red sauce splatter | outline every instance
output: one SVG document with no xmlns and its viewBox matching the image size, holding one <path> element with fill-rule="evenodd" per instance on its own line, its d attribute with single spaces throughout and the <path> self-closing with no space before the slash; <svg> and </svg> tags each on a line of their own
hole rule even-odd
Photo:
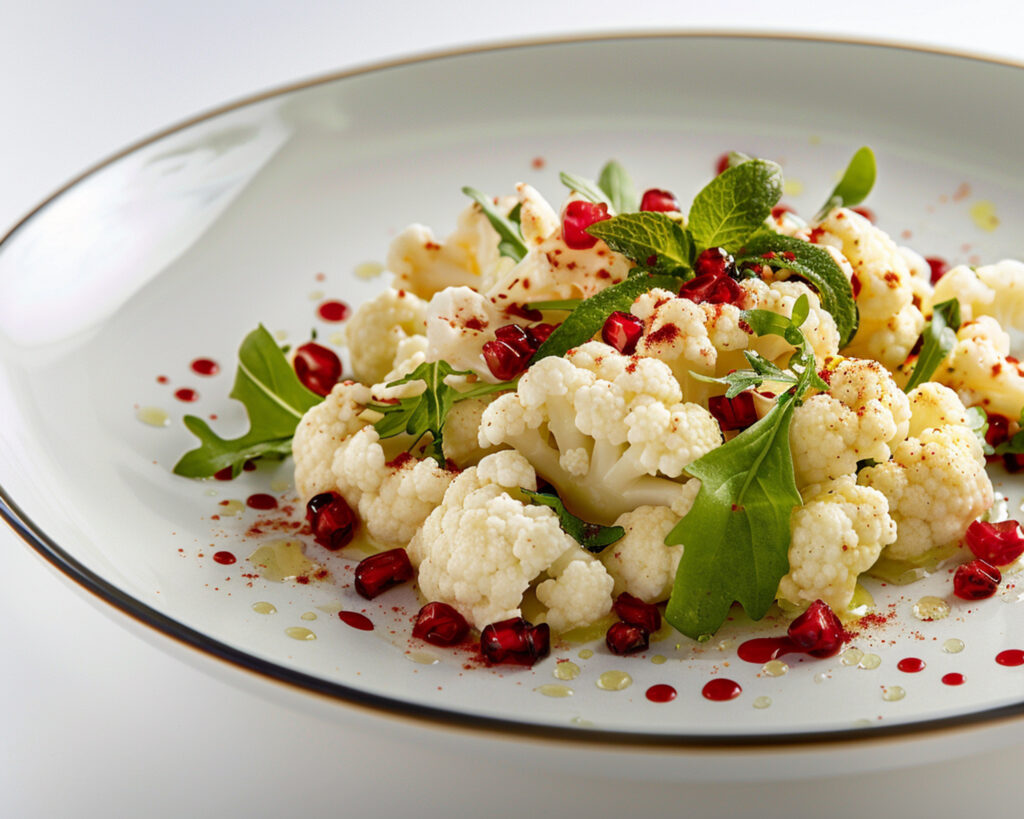
<svg viewBox="0 0 1024 819">
<path fill-rule="evenodd" d="M 730 152 L 727 152 L 720 155 L 715 162 L 715 167 L 716 175 L 720 175 L 729 169 Z"/>
<path fill-rule="evenodd" d="M 192 371 L 200 375 L 207 376 L 212 376 L 220 373 L 220 365 L 215 361 L 208 358 L 197 358 L 190 363 L 190 367 Z"/>
<path fill-rule="evenodd" d="M 246 505 L 253 509 L 262 510 L 267 510 L 276 508 L 278 504 L 277 500 L 274 496 L 264 493 L 256 493 L 249 496 L 246 500 Z"/>
<path fill-rule="evenodd" d="M 734 681 L 724 678 L 716 678 L 708 682 L 702 689 L 702 694 L 706 699 L 714 701 L 725 701 L 733 699 L 739 696 L 742 691 L 741 686 Z"/>
<path fill-rule="evenodd" d="M 347 611 L 340 611 L 338 614 L 340 620 L 350 626 L 359 630 L 369 631 L 375 629 L 372 621 L 367 617 L 359 613 Z"/>
<path fill-rule="evenodd" d="M 941 679 L 941 682 L 946 685 L 953 686 L 957 686 L 961 685 L 965 682 L 965 678 L 962 674 L 954 672 L 945 674 Z"/>
<path fill-rule="evenodd" d="M 653 702 L 660 703 L 664 703 L 669 702 L 675 699 L 677 695 L 676 689 L 670 685 L 664 684 L 656 684 L 647 689 L 646 694 L 647 699 Z"/>
<path fill-rule="evenodd" d="M 1011 649 L 1003 651 L 996 655 L 995 660 L 999 665 L 1014 667 L 1024 665 L 1024 651 L 1017 649 Z"/>
<path fill-rule="evenodd" d="M 346 319 L 350 312 L 350 308 L 346 303 L 336 300 L 329 300 L 324 302 L 318 307 L 317 312 L 321 319 L 328 322 L 340 322 Z"/>
<path fill-rule="evenodd" d="M 191 388 L 180 388 L 174 392 L 174 397 L 183 402 L 194 402 L 198 400 L 199 396 L 198 392 Z"/>
<path fill-rule="evenodd" d="M 917 673 L 921 671 L 925 668 L 925 662 L 919 658 L 913 657 L 908 657 L 900 660 L 897 664 L 897 669 L 906 673 Z"/>
<path fill-rule="evenodd" d="M 164 375 L 160 375 L 156 377 L 157 383 L 161 384 L 165 384 L 169 383 L 169 378 Z"/>
<path fill-rule="evenodd" d="M 256 463 L 252 460 L 246 460 L 243 465 L 243 470 L 247 472 L 253 471 L 257 468 Z"/>
<path fill-rule="evenodd" d="M 544 168 L 546 164 L 546 160 L 542 157 L 538 156 L 533 159 L 531 163 L 531 167 L 536 170 L 540 170 Z"/>
<path fill-rule="evenodd" d="M 218 563 L 224 565 L 230 565 L 236 563 L 236 557 L 232 552 L 224 550 L 214 553 L 213 560 Z"/>
<path fill-rule="evenodd" d="M 787 653 L 802 653 L 803 650 L 788 637 L 770 637 L 768 638 L 757 638 L 746 641 L 739 646 L 738 651 L 739 658 L 749 663 L 762 664 L 774 660 Z"/>
<path fill-rule="evenodd" d="M 227 466 L 216 472 L 213 477 L 217 480 L 222 481 L 229 481 L 233 479 L 232 468 L 231 466 Z"/>
</svg>

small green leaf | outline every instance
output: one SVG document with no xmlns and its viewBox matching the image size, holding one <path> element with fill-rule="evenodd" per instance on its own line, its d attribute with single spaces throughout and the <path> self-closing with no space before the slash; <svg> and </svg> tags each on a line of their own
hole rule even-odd
<svg viewBox="0 0 1024 819">
<path fill-rule="evenodd" d="M 618 162 L 611 159 L 601 170 L 597 184 L 601 191 L 606 194 L 611 204 L 613 212 L 621 214 L 633 212 L 639 209 L 638 197 L 634 183 L 625 168 Z"/>
<path fill-rule="evenodd" d="M 566 299 L 564 300 L 557 300 L 533 302 L 526 305 L 528 308 L 536 310 L 562 310 L 571 312 L 583 301 L 580 299 Z"/>
<path fill-rule="evenodd" d="M 782 194 L 782 171 L 776 163 L 761 159 L 750 159 L 728 169 L 716 177 L 696 195 L 689 212 L 688 226 L 697 248 L 701 250 L 712 247 L 721 247 L 733 252 L 761 226 Z"/>
<path fill-rule="evenodd" d="M 607 205 L 609 208 L 614 209 L 614 205 L 608 195 L 594 181 L 565 172 L 561 172 L 559 176 L 561 182 L 571 190 L 576 192 L 591 202 Z"/>
<path fill-rule="evenodd" d="M 932 317 L 926 324 L 922 333 L 922 346 L 913 370 L 903 391 L 909 392 L 921 384 L 930 380 L 935 371 L 956 345 L 956 332 L 960 327 L 961 322 L 959 301 L 954 298 L 934 305 Z"/>
<path fill-rule="evenodd" d="M 561 528 L 583 548 L 589 552 L 596 554 L 600 553 L 608 546 L 624 537 L 625 529 L 620 526 L 605 526 L 585 521 L 568 511 L 557 494 L 537 492 L 521 489 L 520 491 L 534 503 L 550 507 L 556 512 Z"/>
<path fill-rule="evenodd" d="M 589 234 L 603 240 L 610 248 L 647 269 L 662 273 L 676 273 L 689 271 L 692 263 L 693 247 L 689 232 L 663 212 L 638 212 L 625 214 L 591 224 L 586 230 Z"/>
<path fill-rule="evenodd" d="M 527 248 L 520 235 L 518 223 L 512 221 L 497 211 L 494 207 L 492 200 L 476 189 L 467 186 L 462 188 L 463 193 L 473 199 L 481 208 L 488 220 L 499 236 L 498 248 L 501 255 L 509 257 L 518 262 L 527 254 Z"/>
<path fill-rule="evenodd" d="M 815 217 L 815 220 L 820 220 L 836 207 L 848 207 L 857 205 L 864 201 L 870 193 L 874 185 L 877 171 L 875 157 L 870 147 L 862 146 L 852 157 L 841 179 Z"/>
<path fill-rule="evenodd" d="M 988 416 L 986 412 L 983 408 L 975 406 L 967 409 L 966 412 L 968 426 L 977 437 L 985 455 L 992 455 L 996 453 L 996 449 L 989 443 L 986 436 L 989 428 Z M 1009 441 L 1003 443 L 1012 443 Z"/>
</svg>

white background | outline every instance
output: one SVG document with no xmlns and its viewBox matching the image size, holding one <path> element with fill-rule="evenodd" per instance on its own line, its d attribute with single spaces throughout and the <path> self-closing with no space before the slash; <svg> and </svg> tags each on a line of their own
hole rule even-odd
<svg viewBox="0 0 1024 819">
<path fill-rule="evenodd" d="M 87 599 L 6 530 L 0 530 L 0 635 L 0 816 L 402 816 L 553 814 L 611 816 L 637 811 L 714 816 L 882 815 L 953 816 L 996 806 L 1010 811 L 1023 747 L 949 763 L 856 777 L 745 785 L 624 784 L 605 770 L 590 776 L 546 776 L 524 761 L 478 758 L 422 733 L 411 746 L 407 734 L 367 719 L 327 720 L 290 698 L 203 658 L 188 658 L 161 636 L 145 640 L 118 615 Z M 1016 2 L 951 3 L 689 2 L 470 2 L 278 2 L 170 2 L 7 0 L 0 25 L 0 234 L 71 177 L 133 141 L 197 113 L 261 90 L 386 58 L 452 47 L 542 35 L 658 28 L 806 32 L 916 43 L 1024 60 L 1023 13 Z"/>
</svg>

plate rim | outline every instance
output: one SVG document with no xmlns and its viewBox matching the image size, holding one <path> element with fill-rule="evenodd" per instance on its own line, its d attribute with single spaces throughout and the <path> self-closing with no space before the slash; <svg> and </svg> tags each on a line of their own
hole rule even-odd
<svg viewBox="0 0 1024 819">
<path fill-rule="evenodd" d="M 548 725 L 449 710 L 365 691 L 265 660 L 186 625 L 142 602 L 90 569 L 46 534 L 42 527 L 25 514 L 4 486 L 0 483 L 0 518 L 31 548 L 69 580 L 92 595 L 94 602 L 109 605 L 138 623 L 200 654 L 205 660 L 219 659 L 235 670 L 252 672 L 267 681 L 285 685 L 291 693 L 314 694 L 330 702 L 413 723 L 501 738 L 531 739 L 592 748 L 679 750 L 741 749 L 745 750 L 812 749 L 834 746 L 842 748 L 896 738 L 916 740 L 992 724 L 1005 725 L 1024 716 L 1024 701 L 964 714 L 909 722 L 820 731 L 731 735 L 663 734 Z M 883 39 L 837 35 L 712 29 L 695 30 L 642 30 L 516 39 L 427 51 L 368 63 L 288 83 L 236 99 L 187 118 L 140 139 L 86 168 L 32 208 L 0 237 L 0 251 L 22 227 L 60 196 L 111 164 L 177 132 L 247 106 L 314 87 L 378 72 L 458 57 L 470 57 L 538 47 L 604 43 L 648 39 L 735 39 L 810 43 L 878 48 L 906 53 L 932 55 L 1024 70 L 1024 61 L 956 49 Z"/>
</svg>

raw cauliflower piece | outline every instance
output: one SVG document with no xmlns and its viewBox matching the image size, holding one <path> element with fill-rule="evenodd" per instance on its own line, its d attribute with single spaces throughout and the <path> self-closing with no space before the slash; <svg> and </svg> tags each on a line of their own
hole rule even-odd
<svg viewBox="0 0 1024 819">
<path fill-rule="evenodd" d="M 917 436 L 909 438 L 896 447 L 891 461 L 863 469 L 858 476 L 858 483 L 880 490 L 888 499 L 890 512 L 897 525 L 897 541 L 886 548 L 886 556 L 898 559 L 911 560 L 933 549 L 955 544 L 962 538 L 969 524 L 992 505 L 994 496 L 991 483 L 984 469 L 985 461 L 980 443 L 973 431 L 964 426 L 952 424 L 942 427 L 925 429 Z"/>
<path fill-rule="evenodd" d="M 884 367 L 877 362 L 861 359 L 842 358 L 827 361 L 823 373 L 830 386 L 830 391 L 812 396 L 794 410 L 789 434 L 797 486 L 816 484 L 856 472 L 858 462 L 863 460 L 888 461 L 893 447 L 907 437 L 910 419 L 909 400 Z"/>
<path fill-rule="evenodd" d="M 344 330 L 345 341 L 350 354 L 350 361 L 356 380 L 366 384 L 375 384 L 383 381 L 393 367 L 400 343 L 413 335 L 424 335 L 427 303 L 410 292 L 388 288 L 373 299 L 361 305 L 347 323 Z"/>
<path fill-rule="evenodd" d="M 943 427 L 948 425 L 969 426 L 969 421 L 966 409 L 954 391 L 947 387 L 934 382 L 925 382 L 910 392 L 908 398 L 911 415 L 908 436 L 917 437 L 927 429 Z"/>
<path fill-rule="evenodd" d="M 442 502 L 429 516 L 408 545 L 409 558 L 419 569 L 418 584 L 427 600 L 445 602 L 458 609 L 477 629 L 504 619 L 521 616 L 522 597 L 533 582 L 549 571 L 555 574 L 543 593 L 552 606 L 548 614 L 555 629 L 584 624 L 579 617 L 598 617 L 610 610 L 612 578 L 601 580 L 602 565 L 596 561 L 571 559 L 582 553 L 578 544 L 561 529 L 557 516 L 549 507 L 525 504 L 510 494 L 520 488 L 536 490 L 536 476 L 528 461 L 515 451 L 505 450 L 485 457 L 479 464 L 460 473 L 446 491 Z"/>
<path fill-rule="evenodd" d="M 924 318 L 915 303 L 910 270 L 904 257 L 890 237 L 864 217 L 845 207 L 831 210 L 822 222 L 808 231 L 806 238 L 816 244 L 829 245 L 840 250 L 853 267 L 857 305 L 860 312 L 860 324 L 856 335 L 845 351 L 849 355 L 879 360 L 891 369 L 903 362 L 914 345 L 924 325 Z"/>
<path fill-rule="evenodd" d="M 1024 374 L 1019 363 L 1009 358 L 1010 340 L 1008 335 L 991 316 L 984 315 L 971 322 L 963 324 L 957 334 L 957 342 L 950 354 L 934 373 L 933 379 L 954 389 L 965 405 L 983 407 L 986 412 L 1000 414 L 1011 420 L 1018 419 L 1024 406 Z"/>
<path fill-rule="evenodd" d="M 376 430 L 371 426 L 366 426 L 351 435 L 336 449 L 331 467 L 337 490 L 357 512 L 372 539 L 386 546 L 404 546 L 412 538 L 429 514 L 437 507 L 456 473 L 442 468 L 431 458 L 417 460 L 403 454 L 389 461 Z"/>
<path fill-rule="evenodd" d="M 889 504 L 885 495 L 873 488 L 857 485 L 853 475 L 846 475 L 834 480 L 806 487 L 802 494 L 805 502 L 791 514 L 791 540 L 788 554 L 790 569 L 780 582 L 777 596 L 797 606 L 804 606 L 819 598 L 837 612 L 847 608 L 853 596 L 858 575 L 875 564 L 882 549 L 895 541 L 898 528 L 889 513 Z"/>
<path fill-rule="evenodd" d="M 702 406 L 682 403 L 680 388 L 667 365 L 652 358 L 627 358 L 601 342 L 591 342 L 568 352 L 566 358 L 547 357 L 536 363 L 521 377 L 516 391 L 500 396 L 484 410 L 479 434 L 481 446 L 508 444 L 525 456 L 539 473 L 556 487 L 562 500 L 576 514 L 592 522 L 609 524 L 619 515 L 643 504 L 676 507 L 686 491 L 678 480 L 686 466 L 722 443 L 718 423 Z"/>
<path fill-rule="evenodd" d="M 470 370 L 491 384 L 499 381 L 491 372 L 485 361 L 482 350 L 484 344 L 494 338 L 494 330 L 509 321 L 503 319 L 501 313 L 487 298 L 467 287 L 452 287 L 444 290 L 434 296 L 427 307 L 426 315 L 427 361 L 445 360 L 456 370 Z"/>
<path fill-rule="evenodd" d="M 331 467 L 335 452 L 344 440 L 364 426 L 366 422 L 359 418 L 370 398 L 371 392 L 370 388 L 352 381 L 345 381 L 335 385 L 327 397 L 304 414 L 297 427 L 292 442 L 292 449 L 294 461 L 294 478 L 297 491 L 305 499 L 335 488 L 335 480 Z"/>
<path fill-rule="evenodd" d="M 1024 262 L 1007 259 L 991 265 L 980 266 L 975 270 L 963 265 L 953 268 L 944 275 L 935 286 L 933 304 L 955 297 L 961 302 L 961 320 L 968 321 L 984 315 L 994 317 L 1005 331 L 1015 330 L 1024 333 Z"/>
<path fill-rule="evenodd" d="M 393 287 L 411 292 L 424 299 L 429 299 L 437 292 L 447 287 L 464 285 L 479 287 L 483 275 L 494 275 L 493 271 L 506 265 L 511 260 L 502 260 L 498 250 L 499 237 L 480 207 L 475 202 L 464 209 L 458 218 L 456 230 L 442 242 L 438 242 L 431 229 L 420 224 L 413 224 L 406 228 L 392 241 L 387 257 L 387 266 L 395 275 Z M 507 214 L 515 204 L 515 198 L 505 197 L 495 204 L 500 213 Z"/>
</svg>

